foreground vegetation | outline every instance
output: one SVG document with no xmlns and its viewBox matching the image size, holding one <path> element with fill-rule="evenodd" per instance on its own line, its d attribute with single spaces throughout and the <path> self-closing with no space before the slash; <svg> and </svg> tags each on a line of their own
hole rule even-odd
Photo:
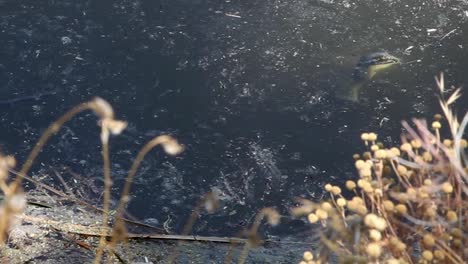
<svg viewBox="0 0 468 264">
<path fill-rule="evenodd" d="M 355 154 L 355 166 L 359 176 L 358 181 L 348 180 L 344 188 L 326 183 L 325 189 L 330 195 L 330 200 L 317 203 L 301 199 L 302 206 L 291 210 L 295 216 L 306 215 L 309 223 L 321 225 L 324 229 L 320 234 L 320 246 L 317 250 L 304 252 L 302 264 L 337 262 L 344 263 L 464 263 L 468 260 L 468 249 L 463 245 L 468 245 L 468 216 L 467 185 L 468 177 L 467 140 L 462 138 L 468 122 L 468 113 L 459 124 L 451 106 L 460 97 L 460 90 L 456 90 L 448 99 L 444 99 L 445 92 L 443 74 L 436 80 L 441 94 L 440 102 L 451 138 L 441 139 L 442 115 L 435 115 L 431 125 L 422 120 L 413 120 L 412 124 L 403 121 L 403 126 L 406 132 L 402 137 L 402 144 L 396 147 L 386 146 L 379 142 L 376 133 L 363 133 L 361 137 L 367 150 L 361 155 Z"/>
<path fill-rule="evenodd" d="M 318 247 L 304 253 L 301 264 L 342 262 L 347 263 L 465 263 L 468 258 L 468 250 L 463 246 L 468 244 L 467 226 L 468 220 L 467 182 L 468 176 L 467 141 L 463 138 L 468 121 L 468 114 L 459 122 L 451 107 L 460 95 L 459 89 L 445 99 L 444 79 L 442 75 L 436 80 L 441 94 L 441 104 L 443 115 L 435 115 L 432 123 L 428 124 L 422 120 L 414 120 L 411 124 L 403 122 L 405 132 L 400 146 L 383 146 L 376 133 L 363 133 L 361 138 L 366 149 L 364 153 L 354 155 L 359 180 L 348 180 L 343 187 L 326 184 L 325 188 L 330 198 L 319 203 L 299 198 L 300 206 L 290 209 L 294 217 L 304 217 L 317 228 Z M 31 180 L 28 175 L 31 166 L 44 145 L 64 124 L 82 111 L 91 110 L 99 117 L 104 177 L 104 190 L 101 227 L 93 233 L 101 239 L 91 248 L 95 251 L 94 263 L 100 263 L 106 255 L 108 260 L 125 261 L 115 253 L 115 248 L 124 240 L 129 238 L 125 223 L 124 210 L 128 202 L 132 182 L 143 159 L 155 146 L 162 146 L 168 155 L 176 155 L 184 149 L 176 140 L 169 136 L 159 136 L 148 142 L 139 152 L 129 171 L 115 214 L 111 218 L 110 198 L 111 176 L 109 153 L 109 138 L 111 134 L 118 135 L 126 128 L 126 123 L 115 119 L 113 108 L 99 97 L 72 109 L 52 124 L 43 134 L 20 169 L 15 172 L 16 162 L 12 156 L 0 155 L 0 188 L 5 197 L 0 209 L 0 242 L 5 248 L 11 230 L 18 224 L 19 216 L 25 211 L 27 200 L 21 185 L 24 179 Z M 228 239 L 210 238 L 214 241 L 243 244 L 244 248 L 237 259 L 238 263 L 246 262 L 249 250 L 263 242 L 258 235 L 258 229 L 264 218 L 271 225 L 278 225 L 282 216 L 272 208 L 264 208 L 257 215 L 251 227 L 244 232 L 245 239 Z M 188 235 L 202 211 L 214 212 L 219 205 L 215 194 L 209 193 L 204 195 L 193 211 L 181 235 Z M 169 255 L 166 261 L 170 263 L 177 261 L 178 250 Z M 232 263 L 233 257 L 231 251 L 226 254 L 225 263 Z M 444 139 L 441 132 L 445 130 L 450 137 Z M 179 236 L 180 242 L 187 237 Z M 9 178 L 12 173 L 17 177 Z"/>
</svg>

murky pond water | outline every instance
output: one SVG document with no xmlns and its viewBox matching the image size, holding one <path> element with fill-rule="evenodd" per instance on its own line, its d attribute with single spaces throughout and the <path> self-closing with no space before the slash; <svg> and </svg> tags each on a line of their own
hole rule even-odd
<svg viewBox="0 0 468 264">
<path fill-rule="evenodd" d="M 179 231 L 199 196 L 211 190 L 218 191 L 224 206 L 214 215 L 201 217 L 194 231 L 199 234 L 234 235 L 264 206 L 276 206 L 286 215 L 296 195 L 318 200 L 323 194 L 321 186 L 328 182 L 342 182 L 353 175 L 351 155 L 362 149 L 359 134 L 364 131 L 377 131 L 385 143 L 397 143 L 400 133 L 400 120 L 412 117 L 430 117 L 438 111 L 434 75 L 443 70 L 451 85 L 467 85 L 466 70 L 468 66 L 467 35 L 468 5 L 467 1 L 335 1 L 331 0 L 257 1 L 172 0 L 146 1 L 18 1 L 0 0 L 0 118 L 1 122 L 0 141 L 3 150 L 23 158 L 48 124 L 67 109 L 96 95 L 111 102 L 120 117 L 128 120 L 130 127 L 123 135 L 112 139 L 113 172 L 115 195 L 138 148 L 154 136 L 168 132 L 186 145 L 186 151 L 178 158 L 167 158 L 159 150 L 147 157 L 135 181 L 130 211 L 136 216 L 158 225 L 165 223 L 175 231 Z M 51 141 L 35 167 L 35 173 L 46 172 L 52 166 L 66 166 L 100 184 L 101 178 L 98 130 L 93 115 L 79 116 Z M 376 51 L 385 51 L 400 58 L 403 63 L 379 75 L 363 87 L 362 99 L 358 104 L 334 98 L 335 91 L 349 85 L 354 66 L 361 56 Z M 306 223 L 296 220 L 271 231 L 281 234 L 293 232 Z M 458 105 L 462 114 L 468 107 L 466 93 Z"/>
</svg>

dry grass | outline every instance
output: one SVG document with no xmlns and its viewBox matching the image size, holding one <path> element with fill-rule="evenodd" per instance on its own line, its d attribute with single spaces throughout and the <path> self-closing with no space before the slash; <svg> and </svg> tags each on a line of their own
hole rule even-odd
<svg viewBox="0 0 468 264">
<path fill-rule="evenodd" d="M 327 184 L 324 189 L 330 193 L 330 199 L 319 204 L 300 199 L 302 206 L 292 209 L 294 215 L 306 215 L 310 223 L 322 225 L 323 230 L 320 234 L 320 246 L 316 251 L 316 256 L 311 252 L 305 252 L 301 264 L 326 263 L 337 261 L 343 263 L 463 263 L 468 259 L 468 251 L 464 245 L 468 245 L 467 225 L 468 221 L 468 161 L 466 156 L 467 142 L 463 137 L 468 121 L 468 113 L 459 123 L 452 109 L 452 105 L 460 96 L 459 88 L 445 100 L 444 78 L 441 74 L 436 80 L 441 94 L 440 102 L 450 133 L 450 139 L 441 139 L 442 115 L 436 115 L 430 127 L 424 120 L 413 120 L 412 125 L 403 121 L 403 126 L 407 132 L 402 137 L 402 144 L 398 147 L 385 147 L 377 141 L 377 135 L 373 133 L 363 133 L 362 138 L 368 150 L 361 155 L 355 155 L 355 166 L 359 175 L 359 181 L 346 181 L 346 189 L 354 195 L 348 199 L 342 193 L 340 187 Z"/>
</svg>

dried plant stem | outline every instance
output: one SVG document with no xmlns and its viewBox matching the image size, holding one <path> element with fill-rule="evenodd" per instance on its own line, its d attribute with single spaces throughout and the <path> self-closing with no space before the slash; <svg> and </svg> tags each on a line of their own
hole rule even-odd
<svg viewBox="0 0 468 264">
<path fill-rule="evenodd" d="M 131 188 L 132 183 L 134 178 L 141 163 L 145 157 L 152 149 L 161 144 L 164 144 L 168 142 L 173 140 L 171 137 L 163 135 L 164 136 L 159 136 L 150 141 L 140 150 L 135 159 L 127 176 L 126 181 L 123 188 L 121 196 L 116 213 L 116 218 L 114 226 L 112 233 L 112 238 L 108 246 L 108 250 L 112 251 L 120 240 L 119 232 L 125 230 L 123 219 L 123 213 L 126 206 L 129 200 L 129 195 Z"/>
<path fill-rule="evenodd" d="M 108 142 L 104 141 L 102 143 L 103 170 L 104 168 L 104 192 L 103 211 L 102 218 L 103 216 L 102 225 L 102 230 L 107 230 L 108 224 L 108 219 L 110 203 L 110 194 L 111 182 L 110 167 L 109 150 L 109 146 Z M 93 263 L 100 263 L 106 243 L 106 236 L 101 236 L 99 246 Z M 101 128 L 104 129 L 106 128 Z"/>
<path fill-rule="evenodd" d="M 258 229 L 260 225 L 262 220 L 265 216 L 265 212 L 266 211 L 262 210 L 256 215 L 254 222 L 252 226 L 248 231 L 248 239 L 244 246 L 242 251 L 239 257 L 238 263 L 241 264 L 245 263 L 246 260 L 248 255 L 249 250 L 257 244 L 258 242 L 255 236 L 257 235 Z"/>
<path fill-rule="evenodd" d="M 28 172 L 36 158 L 50 137 L 58 132 L 64 123 L 68 121 L 72 118 L 77 114 L 83 111 L 91 108 L 89 103 L 83 103 L 73 108 L 66 113 L 48 127 L 44 133 L 43 133 L 31 152 L 30 153 L 14 181 L 9 186 L 5 188 L 5 195 L 4 204 L 9 204 L 10 198 L 15 194 L 21 192 L 21 184 L 24 177 Z M 0 219 L 0 242 L 4 243 L 7 233 L 9 217 L 13 212 L 9 206 L 4 206 L 4 215 Z"/>
</svg>

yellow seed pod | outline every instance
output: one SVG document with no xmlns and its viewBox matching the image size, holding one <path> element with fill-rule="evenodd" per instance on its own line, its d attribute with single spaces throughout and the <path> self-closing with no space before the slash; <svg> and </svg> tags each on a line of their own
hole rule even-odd
<svg viewBox="0 0 468 264">
<path fill-rule="evenodd" d="M 315 212 L 315 213 L 320 220 L 324 220 L 328 218 L 328 214 L 327 211 L 326 211 L 322 209 L 317 209 Z"/>
<path fill-rule="evenodd" d="M 432 155 L 428 152 L 427 151 L 422 154 L 423 161 L 428 162 L 428 163 L 432 161 L 433 160 Z"/>
<path fill-rule="evenodd" d="M 412 149 L 412 147 L 410 143 L 405 143 L 401 145 L 400 148 L 402 151 L 406 152 L 410 152 Z"/>
<path fill-rule="evenodd" d="M 393 237 L 390 237 L 389 241 L 392 246 L 396 247 L 400 241 L 397 237 L 391 236 Z"/>
<path fill-rule="evenodd" d="M 346 204 L 347 203 L 345 199 L 343 198 L 338 198 L 337 201 L 337 205 L 341 207 L 344 207 Z"/>
<path fill-rule="evenodd" d="M 362 180 L 360 183 L 358 180 L 358 184 L 360 184 L 361 189 L 372 189 L 371 183 L 369 181 L 362 179 Z"/>
<path fill-rule="evenodd" d="M 453 187 L 451 183 L 449 182 L 444 182 L 441 187 L 442 187 L 443 192 L 448 194 L 453 192 Z"/>
<path fill-rule="evenodd" d="M 461 139 L 460 143 L 460 147 L 463 148 L 467 148 L 468 146 L 468 141 L 465 139 Z"/>
<path fill-rule="evenodd" d="M 420 139 L 415 139 L 411 141 L 411 144 L 414 149 L 418 149 L 422 147 L 422 143 Z"/>
<path fill-rule="evenodd" d="M 354 181 L 349 180 L 347 181 L 346 182 L 346 188 L 351 191 L 355 189 L 356 187 L 356 185 Z"/>
<path fill-rule="evenodd" d="M 376 151 L 375 154 L 375 158 L 378 159 L 385 159 L 387 156 L 387 150 L 380 149 Z"/>
<path fill-rule="evenodd" d="M 356 213 L 361 214 L 359 215 L 363 215 L 367 214 L 368 210 L 367 209 L 364 205 L 358 205 L 356 209 Z"/>
<path fill-rule="evenodd" d="M 453 228 L 450 233 L 453 236 L 457 238 L 463 238 L 463 234 L 464 235 L 462 230 L 458 228 Z"/>
<path fill-rule="evenodd" d="M 452 146 L 452 141 L 448 139 L 444 139 L 443 142 L 444 146 L 448 147 L 448 148 Z"/>
<path fill-rule="evenodd" d="M 372 132 L 368 134 L 368 140 L 371 141 L 376 141 L 377 139 L 377 134 Z"/>
<path fill-rule="evenodd" d="M 381 255 L 382 251 L 382 250 L 381 246 L 377 243 L 376 242 L 372 242 L 367 245 L 366 250 L 367 253 L 370 257 L 377 258 Z"/>
<path fill-rule="evenodd" d="M 326 184 L 324 187 L 324 188 L 327 192 L 331 192 L 332 188 L 332 185 L 330 184 Z"/>
<path fill-rule="evenodd" d="M 374 192 L 374 189 L 370 183 L 366 182 L 368 184 L 364 184 L 362 188 L 362 189 L 365 193 L 370 194 Z"/>
<path fill-rule="evenodd" d="M 362 187 L 364 183 L 365 182 L 367 181 L 363 179 L 359 179 L 357 182 L 357 185 L 359 188 L 363 188 Z"/>
<path fill-rule="evenodd" d="M 399 251 L 403 251 L 406 250 L 407 247 L 406 244 L 402 243 L 404 242 L 400 242 L 396 245 L 396 249 Z"/>
<path fill-rule="evenodd" d="M 324 202 L 321 204 L 321 208 L 326 211 L 327 211 L 327 212 L 332 210 L 333 208 L 333 206 L 328 202 Z"/>
<path fill-rule="evenodd" d="M 355 201 L 357 204 L 362 205 L 364 204 L 364 202 L 361 197 L 355 196 L 352 198 L 352 201 Z"/>
<path fill-rule="evenodd" d="M 341 192 L 341 188 L 337 186 L 333 186 L 331 192 L 335 195 L 339 195 Z"/>
<path fill-rule="evenodd" d="M 423 237 L 423 242 L 426 247 L 430 247 L 429 248 L 434 246 L 435 244 L 435 240 L 432 234 L 425 234 Z"/>
<path fill-rule="evenodd" d="M 434 257 L 439 260 L 443 260 L 445 259 L 445 255 L 443 251 L 441 250 L 435 250 L 434 253 Z"/>
<path fill-rule="evenodd" d="M 455 247 L 461 247 L 463 244 L 462 240 L 457 238 L 452 240 L 454 241 L 452 242 Z"/>
<path fill-rule="evenodd" d="M 402 165 L 398 165 L 397 167 L 397 171 L 400 175 L 404 176 L 407 175 L 407 171 L 408 171 L 406 167 Z"/>
<path fill-rule="evenodd" d="M 361 139 L 364 141 L 369 141 L 369 134 L 367 133 L 362 133 L 361 135 Z"/>
<path fill-rule="evenodd" d="M 424 250 L 422 254 L 423 259 L 425 259 L 427 261 L 431 261 L 433 258 L 433 254 L 432 252 L 428 250 Z"/>
<path fill-rule="evenodd" d="M 379 230 L 380 231 L 384 231 L 387 227 L 387 223 L 385 219 L 381 217 L 379 217 L 375 220 L 374 225 L 375 229 Z"/>
<path fill-rule="evenodd" d="M 400 214 L 407 214 L 408 209 L 407 208 L 405 204 L 398 204 L 397 206 L 396 204 L 395 210 Z"/>
<path fill-rule="evenodd" d="M 429 186 L 432 185 L 432 180 L 430 179 L 425 179 L 423 183 L 424 183 L 425 186 Z"/>
<path fill-rule="evenodd" d="M 360 177 L 365 178 L 370 178 L 372 175 L 371 169 L 368 169 L 364 168 L 366 169 L 361 169 L 359 172 Z"/>
<path fill-rule="evenodd" d="M 313 224 L 317 223 L 319 219 L 316 214 L 312 213 L 311 212 L 308 216 L 308 219 L 309 223 Z"/>
<path fill-rule="evenodd" d="M 378 188 L 375 188 L 374 191 L 375 195 L 379 197 L 383 197 L 383 193 L 382 189 Z"/>
<path fill-rule="evenodd" d="M 376 227 L 375 226 L 375 222 L 377 221 L 378 217 L 378 216 L 372 213 L 371 214 L 367 214 L 364 218 L 364 223 L 367 227 L 372 228 Z"/>
<path fill-rule="evenodd" d="M 376 242 L 381 240 L 382 236 L 380 232 L 381 231 L 379 231 L 375 229 L 370 229 L 369 232 L 369 236 L 373 241 L 377 241 Z"/>
<path fill-rule="evenodd" d="M 304 261 L 300 261 L 299 264 L 308 264 L 308 262 Z"/>
<path fill-rule="evenodd" d="M 393 212 L 395 207 L 393 202 L 389 200 L 384 200 L 383 202 L 383 206 L 385 210 L 389 212 Z"/>
<path fill-rule="evenodd" d="M 352 211 L 356 211 L 358 206 L 360 205 L 356 202 L 352 200 L 350 201 L 348 201 L 347 204 L 347 208 Z"/>
<path fill-rule="evenodd" d="M 306 261 L 310 261 L 313 260 L 313 253 L 309 251 L 305 251 L 303 255 L 303 259 Z"/>
<path fill-rule="evenodd" d="M 355 161 L 355 165 L 356 169 L 360 170 L 361 169 L 362 169 L 365 163 L 363 160 L 360 159 Z"/>
<path fill-rule="evenodd" d="M 396 156 L 400 156 L 401 154 L 399 149 L 395 147 L 393 147 L 389 150 Z"/>
<path fill-rule="evenodd" d="M 454 211 L 450 210 L 446 212 L 446 217 L 448 221 L 448 222 L 453 223 L 457 221 L 458 219 L 457 213 Z"/>
<path fill-rule="evenodd" d="M 441 123 L 438 121 L 434 121 L 432 124 L 432 128 L 435 129 L 440 129 L 441 127 Z"/>
<path fill-rule="evenodd" d="M 372 145 L 370 149 L 371 149 L 372 152 L 374 152 L 378 150 L 379 150 L 379 146 L 374 144 L 375 145 Z"/>
</svg>

